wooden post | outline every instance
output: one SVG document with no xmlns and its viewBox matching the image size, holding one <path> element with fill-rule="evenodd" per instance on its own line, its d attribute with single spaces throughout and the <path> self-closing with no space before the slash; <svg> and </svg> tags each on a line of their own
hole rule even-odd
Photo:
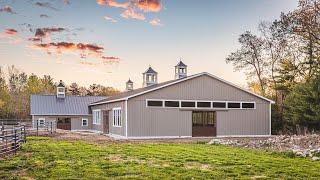
<svg viewBox="0 0 320 180">
<path fill-rule="evenodd" d="M 40 120 L 36 120 L 36 132 L 37 130 L 36 134 L 38 137 L 38 132 L 39 126 L 38 128 L 39 122 L 38 121 Z"/>
<path fill-rule="evenodd" d="M 26 142 L 26 129 L 24 124 L 23 128 L 24 140 L 24 142 Z"/>
<path fill-rule="evenodd" d="M 52 136 L 53 132 L 53 122 L 52 121 L 50 122 L 51 126 L 51 131 L 50 133 Z"/>
<path fill-rule="evenodd" d="M 17 131 L 14 127 L 14 152 L 16 155 L 17 141 Z"/>
</svg>

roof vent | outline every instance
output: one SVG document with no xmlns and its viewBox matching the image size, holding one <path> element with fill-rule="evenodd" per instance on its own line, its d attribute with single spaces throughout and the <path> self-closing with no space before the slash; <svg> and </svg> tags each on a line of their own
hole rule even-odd
<svg viewBox="0 0 320 180">
<path fill-rule="evenodd" d="M 143 74 L 143 87 L 151 86 L 152 85 L 157 84 L 157 75 L 158 73 L 149 66 L 149 67 Z"/>
<path fill-rule="evenodd" d="M 126 83 L 126 91 L 132 91 L 133 89 L 133 82 L 129 79 Z"/>
<path fill-rule="evenodd" d="M 187 77 L 187 65 L 185 65 L 180 59 L 180 61 L 175 67 L 175 79 L 179 79 L 182 78 Z"/>
<path fill-rule="evenodd" d="M 61 79 L 57 87 L 57 93 L 56 91 L 57 95 L 56 93 L 57 98 L 64 99 L 65 97 L 65 86 L 62 81 Z"/>
</svg>

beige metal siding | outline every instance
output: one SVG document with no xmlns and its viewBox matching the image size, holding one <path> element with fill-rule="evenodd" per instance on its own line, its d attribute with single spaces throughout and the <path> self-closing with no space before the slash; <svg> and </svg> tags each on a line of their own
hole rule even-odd
<svg viewBox="0 0 320 180">
<path fill-rule="evenodd" d="M 252 101 L 256 102 L 257 109 L 253 110 L 230 110 L 222 112 L 222 111 L 217 112 L 217 121 L 218 127 L 217 131 L 218 135 L 268 135 L 270 130 L 269 115 L 269 102 L 218 80 L 205 75 L 164 88 L 139 96 L 132 98 L 128 100 L 128 136 L 192 136 L 192 111 L 187 111 L 171 108 L 146 108 L 146 99 L 166 99 L 189 100 L 203 100 L 240 101 Z"/>
<path fill-rule="evenodd" d="M 91 110 L 100 109 L 103 111 L 105 110 L 109 110 L 109 133 L 112 134 L 123 136 L 126 136 L 126 131 L 125 126 L 126 128 L 125 111 L 125 101 L 119 101 L 121 102 L 116 102 L 107 104 L 97 105 L 91 106 Z M 121 127 L 117 127 L 113 126 L 113 121 L 112 108 L 118 108 L 116 107 L 121 107 L 122 111 L 122 125 Z M 100 125 L 92 125 L 92 129 L 95 130 L 99 131 L 103 131 L 103 118 L 104 116 L 102 112 L 102 120 Z"/>
</svg>

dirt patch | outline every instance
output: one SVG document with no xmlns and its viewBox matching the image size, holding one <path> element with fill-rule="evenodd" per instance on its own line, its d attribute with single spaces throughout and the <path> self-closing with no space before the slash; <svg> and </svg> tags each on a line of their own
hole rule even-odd
<svg viewBox="0 0 320 180">
<path fill-rule="evenodd" d="M 185 164 L 184 163 L 184 167 L 187 169 L 195 169 L 206 170 L 210 170 L 212 168 L 210 164 L 204 164 L 197 162 L 189 162 Z"/>
</svg>

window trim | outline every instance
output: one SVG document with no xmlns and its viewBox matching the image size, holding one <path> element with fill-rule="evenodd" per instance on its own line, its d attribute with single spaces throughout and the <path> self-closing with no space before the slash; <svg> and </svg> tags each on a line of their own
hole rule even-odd
<svg viewBox="0 0 320 180">
<path fill-rule="evenodd" d="M 169 100 L 165 99 L 164 101 L 163 99 L 163 107 L 166 108 L 181 108 L 181 100 Z M 165 102 L 168 101 L 174 101 L 178 102 L 179 106 L 178 104 L 178 107 L 169 107 L 165 106 Z"/>
<path fill-rule="evenodd" d="M 45 126 L 45 118 L 43 117 L 39 118 L 38 118 L 37 122 L 37 126 Z M 41 125 L 40 121 L 43 121 L 43 125 Z"/>
<path fill-rule="evenodd" d="M 93 118 L 93 123 L 91 124 L 97 125 L 101 125 L 101 109 L 94 109 L 96 110 L 92 110 Z M 99 121 L 96 119 L 95 118 L 94 113 L 97 112 L 98 112 L 99 116 Z"/>
<path fill-rule="evenodd" d="M 256 102 L 247 102 L 243 101 L 242 103 L 241 101 L 241 109 L 245 109 L 243 110 L 250 109 L 248 110 L 252 109 L 256 109 Z M 254 104 L 254 108 L 243 108 L 242 104 L 244 103 L 253 103 Z"/>
<path fill-rule="evenodd" d="M 116 108 L 112 108 L 112 123 L 113 127 L 122 127 L 122 119 L 123 121 L 122 114 L 122 108 L 120 107 L 114 107 Z M 116 115 L 115 117 L 115 111 L 116 111 L 120 112 L 120 116 L 119 114 L 116 116 L 120 118 L 118 122 L 119 123 L 115 123 L 117 122 L 117 119 L 115 119 Z"/>
<path fill-rule="evenodd" d="M 213 108 L 212 104 L 213 106 L 212 102 L 214 101 L 199 100 L 194 101 L 196 102 L 196 107 L 199 109 L 212 109 Z M 210 103 L 210 107 L 198 107 L 198 102 L 202 103 L 200 102 L 206 102 Z"/>
<path fill-rule="evenodd" d="M 223 109 L 221 110 L 225 109 L 228 109 L 228 102 L 230 101 L 214 101 L 216 100 L 212 101 L 212 108 L 215 109 Z M 225 103 L 225 107 L 224 108 L 220 107 L 213 107 L 213 103 L 216 103 L 214 102 L 219 103 Z"/>
<path fill-rule="evenodd" d="M 180 107 L 179 108 L 187 109 L 190 108 L 188 109 L 193 108 L 197 108 L 197 101 L 195 100 L 179 100 L 180 102 Z M 182 107 L 182 102 L 194 102 L 195 104 L 195 106 L 193 107 Z"/>
<path fill-rule="evenodd" d="M 227 101 L 226 108 L 228 109 L 237 110 L 242 109 L 242 102 L 240 101 Z M 239 103 L 240 107 L 238 108 L 229 108 L 229 103 Z"/>
<path fill-rule="evenodd" d="M 89 121 L 88 118 L 83 118 L 82 117 L 81 124 L 83 127 L 87 127 L 89 125 Z M 86 125 L 83 125 L 84 119 L 86 121 Z"/>
<path fill-rule="evenodd" d="M 147 99 L 146 102 L 146 107 L 151 108 L 159 108 L 164 107 L 164 100 L 159 100 Z M 162 106 L 149 106 L 148 103 L 150 101 L 157 101 L 162 102 Z"/>
</svg>

